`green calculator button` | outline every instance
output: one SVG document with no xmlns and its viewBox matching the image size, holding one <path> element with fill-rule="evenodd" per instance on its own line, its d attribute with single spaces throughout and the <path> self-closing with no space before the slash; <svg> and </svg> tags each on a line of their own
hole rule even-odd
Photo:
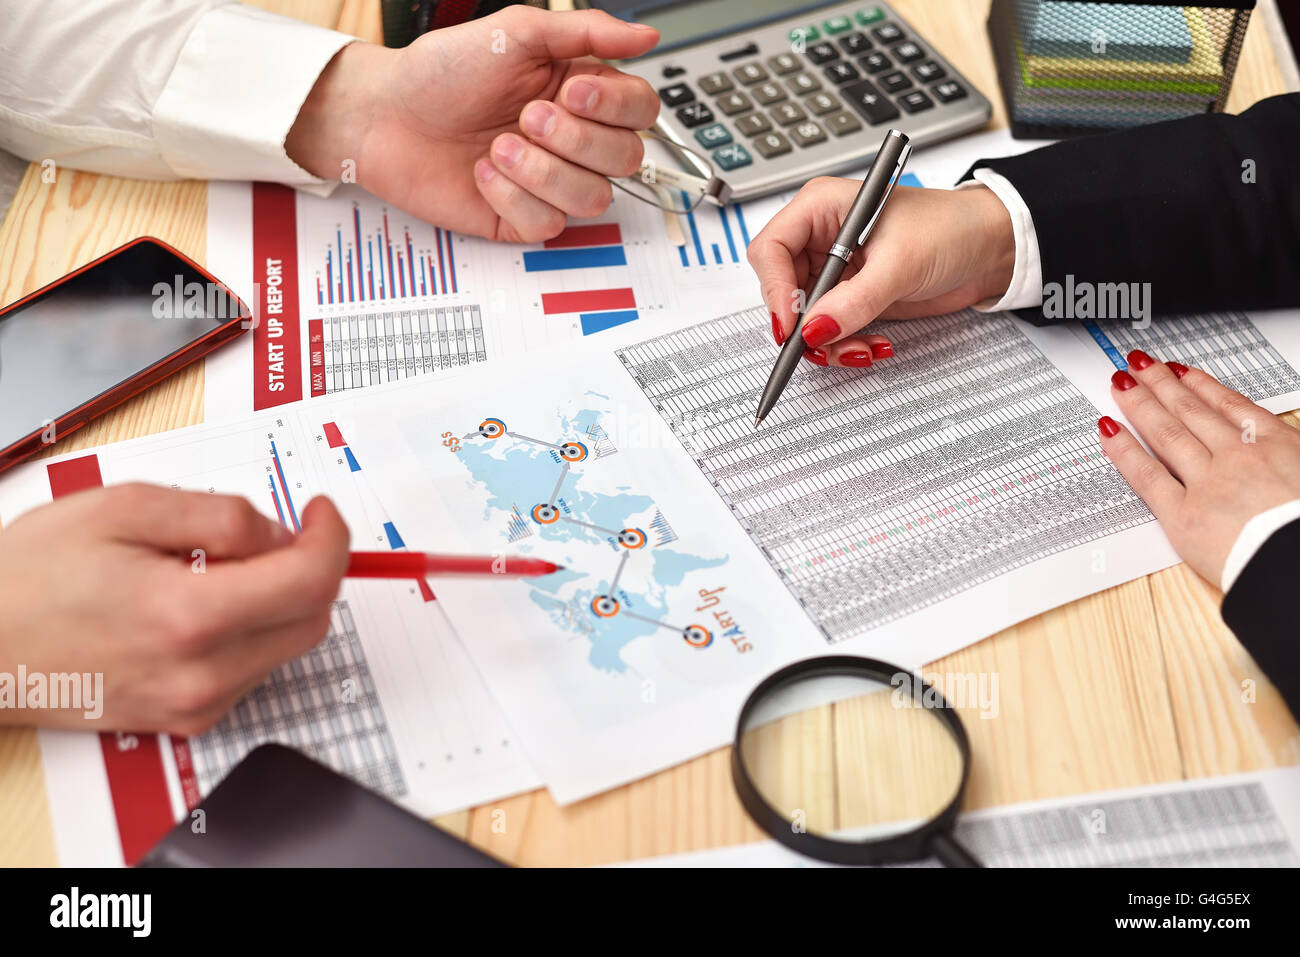
<svg viewBox="0 0 1300 957">
<path fill-rule="evenodd" d="M 696 140 L 703 146 L 709 148 L 723 146 L 732 142 L 732 136 L 725 126 L 720 123 L 715 123 L 695 131 Z"/>
<path fill-rule="evenodd" d="M 713 153 L 713 159 L 724 171 L 728 171 L 751 164 L 753 159 L 743 145 L 733 144 L 717 150 Z"/>
<path fill-rule="evenodd" d="M 864 25 L 869 25 L 883 19 L 884 13 L 879 7 L 871 7 L 857 11 L 856 18 L 859 24 Z"/>
<path fill-rule="evenodd" d="M 823 27 L 827 33 L 832 35 L 841 33 L 848 30 L 853 26 L 848 16 L 837 16 L 824 21 Z"/>
<path fill-rule="evenodd" d="M 806 44 L 819 39 L 821 35 L 815 26 L 810 25 L 791 29 L 788 34 L 790 42 L 794 44 Z"/>
</svg>

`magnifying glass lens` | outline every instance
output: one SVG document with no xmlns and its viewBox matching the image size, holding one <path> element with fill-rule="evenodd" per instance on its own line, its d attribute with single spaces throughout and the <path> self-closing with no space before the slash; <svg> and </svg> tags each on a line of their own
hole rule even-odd
<svg viewBox="0 0 1300 957">
<path fill-rule="evenodd" d="M 750 706 L 739 730 L 739 758 L 761 799 L 788 820 L 792 831 L 855 844 L 883 840 L 913 830 L 940 815 L 954 800 L 963 784 L 964 756 L 956 737 L 914 676 L 902 671 L 890 683 L 861 674 L 808 674 L 775 686 Z"/>
</svg>

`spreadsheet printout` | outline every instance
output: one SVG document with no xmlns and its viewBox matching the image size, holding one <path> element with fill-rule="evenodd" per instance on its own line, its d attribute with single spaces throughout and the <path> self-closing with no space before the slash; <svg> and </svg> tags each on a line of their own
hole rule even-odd
<svg viewBox="0 0 1300 957">
<path fill-rule="evenodd" d="M 467 371 L 453 383 L 411 383 L 398 402 L 357 412 L 356 443 L 378 467 L 376 493 L 404 526 L 445 532 L 468 549 L 538 555 L 566 565 L 566 572 L 537 583 L 446 581 L 438 596 L 475 661 L 557 801 L 573 801 L 725 744 L 745 691 L 776 666 L 835 647 L 916 668 L 1040 612 L 1177 562 L 1160 527 L 1099 449 L 1096 422 L 1102 411 L 1116 416 L 1109 388 L 1114 359 L 1084 328 L 1037 329 L 1008 314 L 967 313 L 875 325 L 895 343 L 895 356 L 865 372 L 804 366 L 760 430 L 753 429 L 754 408 L 776 352 L 766 311 L 755 307 L 642 338 L 632 328 L 543 359 Z M 1294 317 L 1283 314 L 1182 317 L 1189 349 L 1256 384 L 1255 397 L 1279 410 L 1296 402 Z M 1139 345 L 1172 326 L 1125 330 Z"/>
<path fill-rule="evenodd" d="M 954 833 L 960 843 L 989 867 L 1300 867 L 1300 769 L 1292 767 L 1246 774 L 1171 782 L 1155 786 L 1074 795 L 965 812 L 958 818 Z M 706 867 L 829 867 L 799 854 L 772 840 L 743 845 L 632 861 L 619 866 Z"/>
</svg>

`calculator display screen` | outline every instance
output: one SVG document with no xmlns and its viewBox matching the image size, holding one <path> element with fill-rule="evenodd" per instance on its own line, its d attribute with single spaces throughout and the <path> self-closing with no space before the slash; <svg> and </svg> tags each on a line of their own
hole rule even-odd
<svg viewBox="0 0 1300 957">
<path fill-rule="evenodd" d="M 622 19 L 649 24 L 660 30 L 661 40 L 653 52 L 658 53 L 690 43 L 703 41 L 734 33 L 742 34 L 737 39 L 744 42 L 743 30 L 758 26 L 828 5 L 828 0 L 808 3 L 792 3 L 788 0 L 587 0 L 587 5 L 604 10 Z"/>
</svg>

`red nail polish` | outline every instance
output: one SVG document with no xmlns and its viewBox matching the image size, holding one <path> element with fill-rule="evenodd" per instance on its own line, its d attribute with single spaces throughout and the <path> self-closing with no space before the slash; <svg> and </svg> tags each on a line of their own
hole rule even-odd
<svg viewBox="0 0 1300 957">
<path fill-rule="evenodd" d="M 889 358 L 895 354 L 891 343 L 887 342 L 881 343 L 872 343 L 870 347 L 872 358 L 877 359 Z"/>
<path fill-rule="evenodd" d="M 826 354 L 821 349 L 805 349 L 804 358 L 814 364 L 821 366 L 828 366 Z"/>
<path fill-rule="evenodd" d="M 1139 371 L 1143 370 L 1154 364 L 1154 360 L 1142 350 L 1133 350 L 1128 355 L 1127 360 L 1129 365 L 1133 368 Z"/>
<path fill-rule="evenodd" d="M 1107 437 L 1113 437 L 1119 434 L 1120 430 L 1120 426 L 1110 416 L 1103 416 L 1098 421 L 1098 426 L 1101 433 Z"/>
<path fill-rule="evenodd" d="M 805 343 L 809 348 L 816 349 L 838 337 L 841 331 L 839 325 L 832 317 L 823 314 L 814 317 L 804 325 L 802 332 Z"/>
<path fill-rule="evenodd" d="M 839 360 L 842 365 L 853 368 L 866 368 L 872 366 L 872 353 L 867 351 L 848 351 L 840 355 Z"/>
<path fill-rule="evenodd" d="M 771 314 L 772 324 L 772 331 L 774 339 L 777 345 L 784 345 L 785 335 L 783 331 L 782 326 L 776 314 L 774 312 Z"/>
<path fill-rule="evenodd" d="M 1189 370 L 1188 367 L 1180 363 L 1173 361 L 1167 363 L 1168 368 L 1179 378 L 1181 378 L 1186 375 Z"/>
<path fill-rule="evenodd" d="M 1127 371 L 1116 371 L 1112 377 L 1112 383 L 1114 387 L 1120 391 L 1125 391 L 1138 385 L 1136 381 Z"/>
</svg>

